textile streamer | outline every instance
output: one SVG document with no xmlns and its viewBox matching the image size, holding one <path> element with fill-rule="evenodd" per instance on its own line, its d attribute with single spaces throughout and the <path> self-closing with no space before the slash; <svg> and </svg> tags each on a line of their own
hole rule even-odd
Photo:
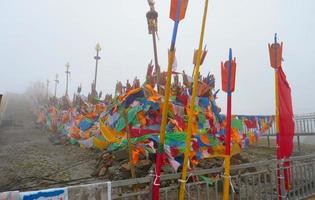
<svg viewBox="0 0 315 200">
<path fill-rule="evenodd" d="M 290 157 L 292 153 L 293 147 L 294 128 L 295 124 L 294 125 L 292 106 L 291 94 L 291 90 L 281 66 L 277 71 L 278 87 L 278 126 L 277 149 L 277 159 L 280 160 L 286 159 Z M 290 162 L 284 162 L 283 165 L 284 169 L 283 170 L 283 174 L 279 173 L 280 178 L 285 182 L 280 186 L 282 186 L 280 195 L 281 196 L 283 190 L 285 195 L 290 188 L 291 181 L 291 177 Z"/>
<path fill-rule="evenodd" d="M 199 75 L 199 71 L 201 60 L 202 49 L 204 36 L 206 22 L 208 7 L 208 0 L 206 0 L 205 3 L 203 17 L 201 31 L 199 45 L 197 57 L 197 61 L 195 69 L 192 96 L 190 104 L 190 109 L 188 121 L 188 126 L 186 138 L 185 143 L 185 150 L 183 166 L 182 174 L 180 183 L 179 200 L 183 200 L 185 196 L 185 191 L 187 172 L 188 164 L 188 160 L 190 149 L 191 138 L 192 130 L 193 116 L 195 109 L 195 104 L 196 92 L 198 84 Z"/>
<path fill-rule="evenodd" d="M 179 21 L 184 18 L 186 9 L 187 7 L 188 0 L 179 0 L 176 2 L 174 1 L 171 2 L 171 10 L 170 15 L 171 17 L 174 21 L 173 33 L 172 37 L 171 46 L 169 52 L 168 62 L 167 77 L 165 92 L 165 96 L 163 108 L 162 119 L 160 131 L 160 138 L 156 155 L 156 163 L 155 168 L 156 166 L 155 183 L 152 189 L 152 198 L 153 200 L 157 200 L 159 199 L 160 179 L 160 173 L 162 161 L 162 155 L 164 152 L 164 144 L 166 128 L 168 108 L 170 94 L 172 73 L 172 68 L 174 60 L 175 54 L 175 48 L 176 40 L 178 29 Z M 174 11 L 174 4 L 176 5 L 177 2 L 176 10 L 176 16 L 175 21 L 173 17 L 172 18 Z M 182 7 L 182 2 L 185 7 Z"/>
</svg>

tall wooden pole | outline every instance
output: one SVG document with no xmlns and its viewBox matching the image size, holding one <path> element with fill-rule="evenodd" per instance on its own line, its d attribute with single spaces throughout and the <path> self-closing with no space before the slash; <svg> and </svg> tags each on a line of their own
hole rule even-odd
<svg viewBox="0 0 315 200">
<path fill-rule="evenodd" d="M 185 150 L 183 166 L 182 175 L 180 181 L 180 183 L 179 200 L 184 200 L 185 196 L 185 190 L 187 174 L 188 162 L 191 143 L 192 127 L 193 119 L 193 115 L 195 108 L 195 101 L 199 79 L 199 70 L 201 62 L 202 49 L 204 37 L 205 28 L 207 16 L 208 6 L 208 0 L 205 0 L 204 10 L 203 15 L 201 31 L 200 35 L 199 46 L 197 56 L 197 60 L 195 68 L 193 88 L 192 92 L 192 96 L 189 109 L 190 109 L 189 113 L 188 114 L 188 126 L 186 138 L 185 143 Z"/>
</svg>

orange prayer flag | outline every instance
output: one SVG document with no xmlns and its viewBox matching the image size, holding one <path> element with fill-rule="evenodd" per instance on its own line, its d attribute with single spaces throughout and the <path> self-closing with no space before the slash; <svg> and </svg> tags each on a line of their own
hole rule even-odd
<svg viewBox="0 0 315 200">
<path fill-rule="evenodd" d="M 176 21 L 176 15 L 179 1 L 181 2 L 180 8 L 179 21 L 180 21 L 185 18 L 185 15 L 188 4 L 188 0 L 172 0 L 171 1 L 170 18 L 175 21 Z"/>
<path fill-rule="evenodd" d="M 280 45 L 279 43 L 268 44 L 270 60 L 271 67 L 276 68 L 281 67 L 282 59 L 282 52 L 283 44 L 282 41 Z"/>
<path fill-rule="evenodd" d="M 222 90 L 226 92 L 228 92 L 228 81 L 229 83 L 228 76 L 228 69 L 229 61 L 224 62 L 226 63 L 221 62 L 221 68 L 222 86 Z M 230 86 L 230 92 L 233 92 L 235 88 L 235 84 L 236 70 L 236 59 L 234 58 L 231 63 Z"/>
</svg>

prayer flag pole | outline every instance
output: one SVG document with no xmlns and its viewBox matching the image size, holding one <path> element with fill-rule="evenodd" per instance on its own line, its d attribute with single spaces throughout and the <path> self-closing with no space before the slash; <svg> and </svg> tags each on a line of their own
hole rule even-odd
<svg viewBox="0 0 315 200">
<path fill-rule="evenodd" d="M 276 136 L 277 142 L 277 159 L 280 160 L 279 153 L 278 138 L 279 140 L 279 91 L 278 87 L 279 87 L 278 69 L 281 68 L 282 62 L 281 64 L 282 56 L 282 51 L 283 43 L 279 44 L 277 41 L 277 34 L 275 34 L 274 38 L 274 42 L 272 45 L 268 44 L 269 52 L 270 57 L 271 67 L 273 67 L 275 71 L 275 125 L 277 137 Z M 284 184 L 284 180 L 281 177 L 280 170 L 277 170 L 278 182 L 278 192 L 279 194 L 278 199 L 281 200 L 282 196 L 280 195 L 285 192 L 285 188 L 283 188 Z"/>
<path fill-rule="evenodd" d="M 222 86 L 222 90 L 226 92 L 227 94 L 227 118 L 226 127 L 225 148 L 224 167 L 225 171 L 224 173 L 223 198 L 224 200 L 228 200 L 229 199 L 230 179 L 230 153 L 231 153 L 230 149 L 231 135 L 231 117 L 232 97 L 232 93 L 234 90 L 235 86 L 235 82 L 236 64 L 235 57 L 233 61 L 232 58 L 232 50 L 230 47 L 229 52 L 229 60 L 224 63 L 221 64 Z"/>
<path fill-rule="evenodd" d="M 275 115 L 276 121 L 275 119 L 276 132 L 278 135 L 279 131 L 279 121 L 278 96 L 278 82 L 277 69 L 281 67 L 282 53 L 282 49 L 283 43 L 279 44 L 277 41 L 277 34 L 275 34 L 274 40 L 274 44 L 270 45 L 269 43 L 268 45 L 270 58 L 271 66 L 272 67 L 275 69 Z"/>
<path fill-rule="evenodd" d="M 175 54 L 175 48 L 176 40 L 178 29 L 179 22 L 185 17 L 186 7 L 187 9 L 188 0 L 171 0 L 171 7 L 170 18 L 174 20 L 174 24 L 172 37 L 171 44 L 168 55 L 168 61 L 167 76 L 164 101 L 162 113 L 162 120 L 160 130 L 160 137 L 156 156 L 155 175 L 153 184 L 152 195 L 152 200 L 159 200 L 160 178 L 160 173 L 162 161 L 162 156 L 164 152 L 164 144 L 167 119 L 168 107 L 169 99 L 170 95 L 171 83 L 172 68 L 174 60 Z"/>
<path fill-rule="evenodd" d="M 198 84 L 199 74 L 199 70 L 201 62 L 202 49 L 204 37 L 205 28 L 207 15 L 208 7 L 208 0 L 205 1 L 203 16 L 201 31 L 199 45 L 197 56 L 197 60 L 194 72 L 194 80 L 193 85 L 192 96 L 189 109 L 190 109 L 189 113 L 188 126 L 185 143 L 185 150 L 183 166 L 182 175 L 180 180 L 180 183 L 179 200 L 184 200 L 185 196 L 185 190 L 187 174 L 188 162 L 189 156 L 192 131 L 193 114 L 194 112 L 196 93 Z"/>
</svg>

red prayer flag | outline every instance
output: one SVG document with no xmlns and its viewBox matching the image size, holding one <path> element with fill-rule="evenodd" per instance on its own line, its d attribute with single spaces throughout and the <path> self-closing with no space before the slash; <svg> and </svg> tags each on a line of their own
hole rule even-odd
<svg viewBox="0 0 315 200">
<path fill-rule="evenodd" d="M 278 84 L 278 99 L 279 121 L 279 132 L 277 138 L 277 159 L 283 159 L 288 158 L 292 155 L 293 147 L 294 127 L 295 127 L 293 111 L 292 107 L 291 90 L 288 81 L 287 83 L 286 77 L 281 67 L 277 68 Z M 284 169 L 285 181 L 285 186 L 287 190 L 289 187 L 291 173 L 289 168 L 290 164 L 289 162 L 284 162 L 285 171 Z"/>
<path fill-rule="evenodd" d="M 181 1 L 180 9 L 179 20 L 180 21 L 185 18 L 186 11 L 188 4 L 188 0 L 171 0 L 171 1 L 170 18 L 175 21 L 176 19 L 176 13 L 179 1 Z"/>
<path fill-rule="evenodd" d="M 257 124 L 255 116 L 253 119 L 245 119 L 244 122 L 247 128 L 257 128 Z"/>
<path fill-rule="evenodd" d="M 294 118 L 292 106 L 291 91 L 289 84 L 286 79 L 286 77 L 282 69 L 283 68 L 279 68 L 277 73 L 278 79 L 278 98 L 279 106 L 278 104 L 279 114 L 279 134 L 277 142 L 279 147 L 278 152 L 278 156 L 280 159 L 285 158 L 287 158 L 291 156 L 293 148 L 293 143 L 294 129 L 295 125 L 294 122 Z"/>
</svg>

